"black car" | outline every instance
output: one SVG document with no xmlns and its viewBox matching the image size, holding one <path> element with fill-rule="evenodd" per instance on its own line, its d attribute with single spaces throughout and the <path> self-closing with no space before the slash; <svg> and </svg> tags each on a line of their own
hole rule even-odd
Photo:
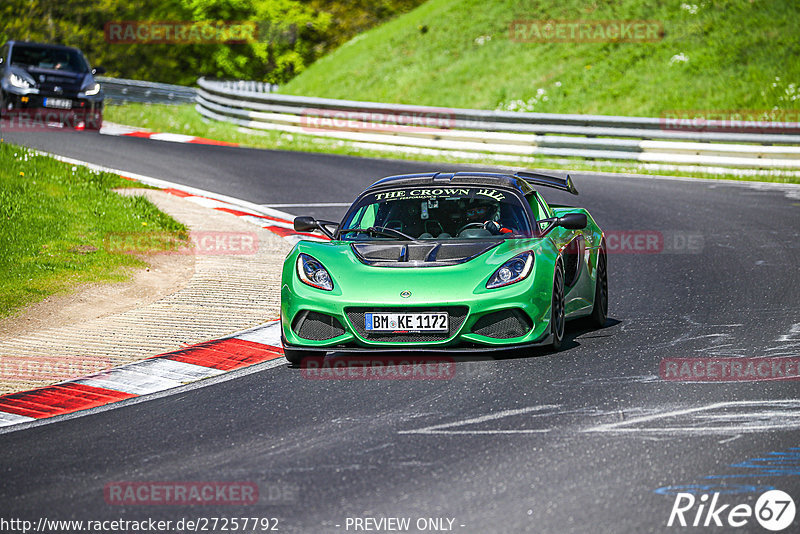
<svg viewBox="0 0 800 534">
<path fill-rule="evenodd" d="M 100 85 L 93 75 L 105 73 L 102 67 L 92 68 L 80 49 L 66 46 L 12 40 L 5 43 L 0 50 L 0 113 L 3 118 L 21 125 L 26 124 L 34 125 L 55 122 L 80 129 L 101 129 L 104 94 Z"/>
</svg>

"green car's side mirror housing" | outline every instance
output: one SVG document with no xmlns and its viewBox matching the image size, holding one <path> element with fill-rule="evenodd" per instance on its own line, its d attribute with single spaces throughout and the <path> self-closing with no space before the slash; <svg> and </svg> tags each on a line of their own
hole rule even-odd
<svg viewBox="0 0 800 534">
<path fill-rule="evenodd" d="M 556 219 L 555 224 L 557 226 L 572 230 L 579 230 L 585 228 L 588 223 L 587 216 L 582 213 L 569 213 Z"/>
<path fill-rule="evenodd" d="M 294 219 L 293 225 L 295 231 L 301 232 L 305 232 L 312 231 L 318 229 L 319 225 L 317 221 L 312 217 L 306 216 L 299 216 Z"/>
<path fill-rule="evenodd" d="M 314 217 L 306 216 L 295 217 L 293 224 L 294 230 L 298 232 L 307 232 L 317 230 L 319 230 L 330 239 L 333 239 L 334 233 L 325 226 L 331 225 L 336 226 L 339 224 L 338 223 L 322 220 L 316 220 Z"/>
</svg>

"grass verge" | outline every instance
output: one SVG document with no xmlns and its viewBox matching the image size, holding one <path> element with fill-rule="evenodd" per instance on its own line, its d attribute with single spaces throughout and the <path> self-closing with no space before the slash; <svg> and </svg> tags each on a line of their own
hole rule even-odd
<svg viewBox="0 0 800 534">
<path fill-rule="evenodd" d="M 800 11 L 796 3 L 783 0 L 713 0 L 698 2 L 639 0 L 569 0 L 553 1 L 485 0 L 429 0 L 414 10 L 360 35 L 319 60 L 280 89 L 287 94 L 435 106 L 525 111 L 658 117 L 673 110 L 692 110 L 710 114 L 749 110 L 753 113 L 790 109 L 793 119 L 800 108 L 800 62 L 796 61 L 800 36 Z M 568 32 L 548 34 L 545 29 L 547 20 L 568 24 L 584 21 L 651 21 L 663 30 L 653 41 L 637 42 L 633 34 L 593 32 L 585 36 Z"/>
<path fill-rule="evenodd" d="M 116 194 L 112 189 L 139 185 L 112 174 L 95 172 L 80 166 L 71 166 L 23 147 L 0 142 L 0 317 L 5 317 L 22 307 L 54 294 L 66 292 L 83 283 L 124 281 L 128 278 L 131 267 L 141 267 L 146 264 L 138 257 L 107 246 L 109 236 L 153 236 L 149 241 L 155 251 L 161 251 L 187 239 L 188 228 L 159 210 L 143 196 L 126 197 Z"/>
</svg>

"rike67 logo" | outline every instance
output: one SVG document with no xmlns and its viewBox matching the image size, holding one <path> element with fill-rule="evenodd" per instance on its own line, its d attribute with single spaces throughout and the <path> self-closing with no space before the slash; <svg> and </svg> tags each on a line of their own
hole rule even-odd
<svg viewBox="0 0 800 534">
<path fill-rule="evenodd" d="M 760 495 L 753 508 L 747 504 L 723 504 L 719 502 L 720 493 L 703 494 L 698 499 L 692 493 L 677 493 L 667 524 L 668 527 L 677 526 L 690 526 L 694 527 L 703 526 L 726 526 L 736 528 L 748 525 L 754 516 L 758 523 L 764 528 L 771 531 L 781 531 L 790 526 L 794 520 L 796 511 L 794 502 L 791 496 L 780 490 L 770 490 Z"/>
</svg>

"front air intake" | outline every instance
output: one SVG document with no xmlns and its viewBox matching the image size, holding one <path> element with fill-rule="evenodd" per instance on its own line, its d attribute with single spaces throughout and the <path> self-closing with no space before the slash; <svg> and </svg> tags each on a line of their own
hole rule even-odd
<svg viewBox="0 0 800 534">
<path fill-rule="evenodd" d="M 472 328 L 472 332 L 476 334 L 492 338 L 501 339 L 506 339 L 524 336 L 529 332 L 533 325 L 529 317 L 522 311 L 518 309 L 511 309 L 492 313 L 485 315 L 478 320 Z"/>
<path fill-rule="evenodd" d="M 326 314 L 306 310 L 297 314 L 292 329 L 299 337 L 310 340 L 317 341 L 322 341 L 334 338 L 344 334 L 345 330 L 337 318 Z"/>
</svg>

